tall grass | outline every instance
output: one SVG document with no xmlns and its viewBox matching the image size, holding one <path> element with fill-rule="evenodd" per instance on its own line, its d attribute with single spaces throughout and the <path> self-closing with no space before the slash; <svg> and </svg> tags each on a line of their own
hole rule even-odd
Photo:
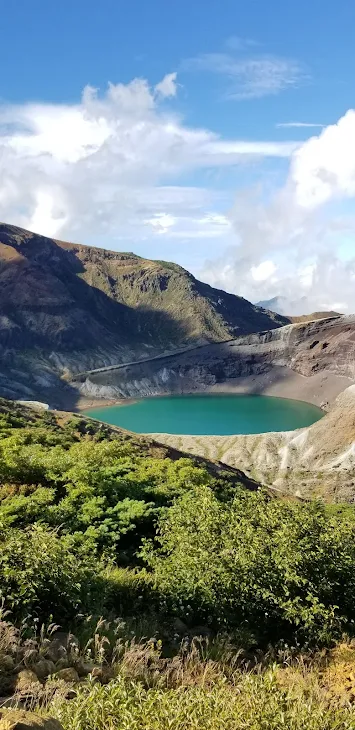
<svg viewBox="0 0 355 730">
<path fill-rule="evenodd" d="M 355 713 L 349 708 L 333 708 L 320 696 L 317 687 L 310 686 L 307 690 L 284 689 L 279 685 L 276 670 L 271 670 L 263 674 L 241 673 L 234 686 L 218 677 L 214 684 L 181 685 L 171 689 L 147 688 L 140 682 L 129 680 L 119 676 L 107 686 L 94 685 L 87 689 L 80 690 L 74 700 L 54 702 L 50 710 L 62 723 L 65 730 L 244 730 L 334 730 L 348 730 L 355 727 Z"/>
<path fill-rule="evenodd" d="M 144 644 L 133 641 L 120 644 L 121 650 L 115 654 L 115 677 L 105 686 L 91 680 L 77 689 L 74 699 L 67 701 L 60 692 L 51 696 L 47 711 L 61 722 L 65 730 L 355 730 L 355 713 L 352 696 L 338 692 L 337 685 L 332 684 L 332 671 L 343 667 L 344 659 L 354 667 L 355 647 L 348 645 L 337 649 L 334 656 L 323 652 L 313 656 L 278 656 L 278 662 L 272 662 L 271 655 L 264 655 L 259 663 L 239 652 L 233 656 L 231 647 L 223 643 L 212 645 L 196 641 L 190 646 L 182 645 L 179 653 L 171 658 L 163 658 L 159 643 L 148 642 Z"/>
</svg>

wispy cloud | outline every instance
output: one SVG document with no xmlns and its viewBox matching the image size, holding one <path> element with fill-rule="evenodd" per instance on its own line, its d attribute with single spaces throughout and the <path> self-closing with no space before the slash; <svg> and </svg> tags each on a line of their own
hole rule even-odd
<svg viewBox="0 0 355 730">
<path fill-rule="evenodd" d="M 248 38 L 244 38 L 236 35 L 233 35 L 228 38 L 225 43 L 225 47 L 233 51 L 241 51 L 250 48 L 254 48 L 258 46 L 258 42 L 253 39 Z"/>
<path fill-rule="evenodd" d="M 276 124 L 277 129 L 278 128 L 322 128 L 326 125 L 318 123 L 300 122 L 295 121 L 293 122 L 280 123 Z"/>
<path fill-rule="evenodd" d="M 305 71 L 298 61 L 271 55 L 261 55 L 248 58 L 239 58 L 231 53 L 207 53 L 187 60 L 184 64 L 184 69 L 219 74 L 226 78 L 228 86 L 225 94 L 226 98 L 239 100 L 257 98 L 276 94 L 288 88 L 297 86 L 307 78 Z"/>
<path fill-rule="evenodd" d="M 212 141 L 205 147 L 205 151 L 208 155 L 207 159 L 217 165 L 224 165 L 228 160 L 228 164 L 232 164 L 234 158 L 236 162 L 240 156 L 247 156 L 285 158 L 290 157 L 294 151 L 298 148 L 300 143 L 295 141 L 278 142 L 266 141 L 256 141 L 234 140 L 225 141 L 220 139 Z"/>
</svg>

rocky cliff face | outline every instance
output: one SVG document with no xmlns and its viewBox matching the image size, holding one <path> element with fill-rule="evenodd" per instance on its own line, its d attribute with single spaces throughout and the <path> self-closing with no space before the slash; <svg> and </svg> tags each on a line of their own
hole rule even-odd
<svg viewBox="0 0 355 730">
<path fill-rule="evenodd" d="M 355 315 L 286 326 L 276 330 L 271 330 L 245 336 L 226 342 L 199 348 L 184 353 L 130 365 L 100 373 L 92 373 L 77 379 L 81 394 L 98 397 L 109 398 L 155 395 L 172 392 L 185 392 L 200 391 L 225 381 L 268 372 L 277 366 L 283 366 L 306 377 L 324 371 L 355 380 Z"/>
<path fill-rule="evenodd" d="M 274 329 L 286 323 L 287 319 L 255 306 L 243 299 L 209 287 L 175 264 L 143 259 L 132 253 L 122 253 L 57 241 L 5 224 L 0 224 L 0 354 L 8 390 L 21 391 L 22 386 L 33 391 L 32 395 L 43 396 L 37 389 L 36 377 L 40 378 L 43 389 L 64 373 L 68 376 L 84 370 L 137 359 L 201 343 L 220 341 L 262 329 Z M 0 380 L 0 392 L 4 392 Z"/>
</svg>

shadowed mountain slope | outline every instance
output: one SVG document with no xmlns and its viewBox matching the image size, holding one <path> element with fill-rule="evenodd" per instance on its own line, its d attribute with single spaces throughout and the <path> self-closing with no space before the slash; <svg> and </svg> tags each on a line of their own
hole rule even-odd
<svg viewBox="0 0 355 730">
<path fill-rule="evenodd" d="M 58 373 L 74 373 L 82 370 L 149 356 L 194 345 L 225 340 L 244 334 L 278 327 L 286 323 L 287 319 L 258 307 L 239 297 L 215 289 L 197 280 L 188 272 L 176 264 L 143 259 L 132 253 L 122 253 L 54 240 L 10 225 L 0 224 L 0 345 L 3 362 L 22 369 L 24 360 L 18 363 L 17 356 L 26 353 L 25 363 L 44 363 Z"/>
</svg>

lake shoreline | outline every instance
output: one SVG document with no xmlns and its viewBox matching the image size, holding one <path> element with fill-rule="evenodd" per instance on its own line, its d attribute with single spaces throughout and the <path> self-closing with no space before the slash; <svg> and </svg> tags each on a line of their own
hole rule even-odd
<svg viewBox="0 0 355 730">
<path fill-rule="evenodd" d="M 353 380 L 327 371 L 323 371 L 312 376 L 304 376 L 283 366 L 275 366 L 271 370 L 257 375 L 253 375 L 232 379 L 201 389 L 187 389 L 180 392 L 164 392 L 141 397 L 151 398 L 172 395 L 195 395 L 222 394 L 263 395 L 300 401 L 315 405 L 327 411 L 340 393 L 352 384 Z M 79 396 L 75 411 L 80 412 L 113 406 L 128 405 L 138 401 L 138 397 L 105 399 L 92 396 Z"/>
<path fill-rule="evenodd" d="M 277 433 L 307 427 L 323 417 L 324 413 L 319 407 L 299 400 L 254 394 L 219 393 L 176 394 L 144 398 L 126 404 L 126 408 L 119 405 L 100 407 L 84 414 L 110 425 L 141 434 L 164 433 L 179 435 L 189 434 L 197 436 L 219 435 L 224 436 L 248 434 L 272 431 Z"/>
</svg>

